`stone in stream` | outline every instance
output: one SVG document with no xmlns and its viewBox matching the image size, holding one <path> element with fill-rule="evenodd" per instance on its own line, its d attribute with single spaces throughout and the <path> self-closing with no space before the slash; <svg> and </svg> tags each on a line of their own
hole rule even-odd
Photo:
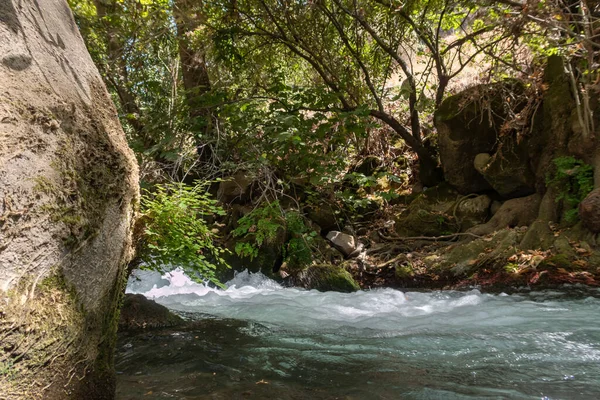
<svg viewBox="0 0 600 400">
<path fill-rule="evenodd" d="M 314 265 L 301 271 L 294 276 L 290 278 L 290 283 L 295 286 L 299 286 L 308 289 L 315 289 L 319 291 L 323 291 L 352 292 L 360 290 L 360 287 L 348 271 L 341 267 L 328 264 Z"/>
<path fill-rule="evenodd" d="M 123 304 L 120 315 L 119 326 L 120 331 L 132 330 L 150 328 L 170 327 L 182 324 L 184 320 L 171 312 L 168 308 L 153 301 L 140 294 L 126 294 L 124 298 Z"/>
</svg>

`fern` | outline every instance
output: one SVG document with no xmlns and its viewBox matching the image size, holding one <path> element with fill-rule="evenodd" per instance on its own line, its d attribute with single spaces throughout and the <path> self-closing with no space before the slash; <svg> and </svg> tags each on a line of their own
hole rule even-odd
<svg viewBox="0 0 600 400">
<path fill-rule="evenodd" d="M 580 160 L 570 156 L 563 157 L 559 157 L 553 160 L 556 168 L 553 174 L 547 177 L 546 184 L 556 187 L 559 191 L 556 201 L 564 201 L 569 207 L 565 214 L 565 221 L 569 223 L 574 223 L 579 219 L 578 210 L 578 204 L 594 189 L 593 174 L 593 167 Z"/>
</svg>

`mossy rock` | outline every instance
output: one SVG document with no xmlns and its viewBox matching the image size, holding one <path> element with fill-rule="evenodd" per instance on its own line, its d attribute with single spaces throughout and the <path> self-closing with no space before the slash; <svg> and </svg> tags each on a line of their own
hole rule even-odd
<svg viewBox="0 0 600 400">
<path fill-rule="evenodd" d="M 474 273 L 481 267 L 487 267 L 507 258 L 516 251 L 515 249 L 521 238 L 521 233 L 515 230 L 509 229 L 505 229 L 497 232 L 493 237 L 479 239 L 464 243 L 459 243 L 449 248 L 445 248 L 436 253 L 436 257 L 429 257 L 423 261 L 431 260 L 431 264 L 427 263 L 428 267 L 437 269 L 440 272 L 448 271 L 456 277 L 469 276 Z"/>
<path fill-rule="evenodd" d="M 435 112 L 434 120 L 438 133 L 439 153 L 445 179 L 457 189 L 462 194 L 476 193 L 491 189 L 490 185 L 476 169 L 474 165 L 475 157 L 482 152 L 492 154 L 496 148 L 499 130 L 507 116 L 504 101 L 507 93 L 522 94 L 524 88 L 522 84 L 515 80 L 507 80 L 502 82 L 484 85 L 476 85 L 445 99 Z"/>
<path fill-rule="evenodd" d="M 557 254 L 549 257 L 540 263 L 539 268 L 542 269 L 563 269 L 567 271 L 574 271 L 582 269 L 575 264 L 573 258 L 566 254 Z"/>
<path fill-rule="evenodd" d="M 268 241 L 263 242 L 262 246 L 258 247 L 258 254 L 254 258 L 240 256 L 235 252 L 236 244 L 242 242 L 248 243 L 256 247 L 255 239 L 251 237 L 239 238 L 235 238 L 227 242 L 225 247 L 230 251 L 223 255 L 224 260 L 232 267 L 230 269 L 219 271 L 217 278 L 223 282 L 233 278 L 235 272 L 247 270 L 253 273 L 260 272 L 272 279 L 281 279 L 277 273 L 284 260 L 283 248 L 286 241 L 287 233 L 283 228 L 277 230 L 275 237 Z"/>
<path fill-rule="evenodd" d="M 315 289 L 321 291 L 334 291 L 348 293 L 360 290 L 360 287 L 349 272 L 340 267 L 328 264 L 312 266 L 298 273 L 292 280 L 293 284 L 309 289 Z"/>
<path fill-rule="evenodd" d="M 404 265 L 400 265 L 396 266 L 395 271 L 395 278 L 400 281 L 402 281 L 413 278 L 415 274 L 415 273 L 411 265 L 405 264 Z"/>
<path fill-rule="evenodd" d="M 458 197 L 458 193 L 447 184 L 440 184 L 421 193 L 412 201 L 406 210 L 396 217 L 395 225 L 396 231 L 400 236 L 438 236 L 450 233 L 456 231 L 456 226 L 451 215 L 452 208 L 455 202 Z"/>
</svg>

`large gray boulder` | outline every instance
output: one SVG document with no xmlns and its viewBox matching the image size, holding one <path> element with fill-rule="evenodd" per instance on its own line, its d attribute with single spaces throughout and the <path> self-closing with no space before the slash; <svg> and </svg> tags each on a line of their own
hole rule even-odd
<svg viewBox="0 0 600 400">
<path fill-rule="evenodd" d="M 589 193 L 584 200 L 580 203 L 579 208 L 579 215 L 582 222 L 585 227 L 589 230 L 594 233 L 600 233 L 600 188 L 598 188 Z"/>
<path fill-rule="evenodd" d="M 488 181 L 478 172 L 474 165 L 475 157 L 481 153 L 494 153 L 499 135 L 499 130 L 506 116 L 506 108 L 503 102 L 506 91 L 519 93 L 523 90 L 521 85 L 513 80 L 486 85 L 478 85 L 445 99 L 435 113 L 434 120 L 438 132 L 439 150 L 440 158 L 446 181 L 456 188 L 462 194 L 476 193 L 493 188 Z"/>
<path fill-rule="evenodd" d="M 535 193 L 535 176 L 531 168 L 528 150 L 528 145 L 527 141 L 523 140 L 519 142 L 514 135 L 510 134 L 499 138 L 499 145 L 497 151 L 491 156 L 486 153 L 478 154 L 474 161 L 474 167 L 484 178 L 495 191 L 503 197 L 507 199 L 526 196 Z"/>
<path fill-rule="evenodd" d="M 131 235 L 135 205 L 138 201 L 138 179 L 136 161 L 128 147 L 114 107 L 98 72 L 87 51 L 66 0 L 5 0 L 0 3 L 0 200 L 0 335 L 2 342 L 0 349 L 0 396 L 4 399 L 108 399 L 114 397 L 115 381 L 113 362 L 120 299 L 125 281 L 126 266 L 132 256 Z"/>
</svg>

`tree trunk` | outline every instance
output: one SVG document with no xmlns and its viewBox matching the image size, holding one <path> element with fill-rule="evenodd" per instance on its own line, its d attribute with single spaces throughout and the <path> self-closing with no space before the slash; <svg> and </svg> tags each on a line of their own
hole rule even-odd
<svg viewBox="0 0 600 400">
<path fill-rule="evenodd" d="M 179 51 L 183 80 L 190 119 L 192 120 L 196 134 L 196 144 L 199 158 L 207 162 L 212 159 L 214 150 L 211 146 L 213 125 L 213 112 L 204 102 L 203 95 L 211 91 L 211 85 L 204 51 L 201 46 L 193 45 L 193 32 L 202 25 L 204 18 L 202 13 L 203 2 L 191 0 L 175 0 L 174 7 L 174 16 L 176 21 Z"/>
<path fill-rule="evenodd" d="M 125 280 L 125 268 L 131 256 L 131 230 L 134 208 L 138 200 L 137 167 L 104 84 L 86 49 L 66 0 L 5 0 L 0 3 L 0 339 L 0 391 L 2 399 L 29 399 L 48 398 L 113 399 L 115 384 L 113 362 L 119 302 Z"/>
</svg>

